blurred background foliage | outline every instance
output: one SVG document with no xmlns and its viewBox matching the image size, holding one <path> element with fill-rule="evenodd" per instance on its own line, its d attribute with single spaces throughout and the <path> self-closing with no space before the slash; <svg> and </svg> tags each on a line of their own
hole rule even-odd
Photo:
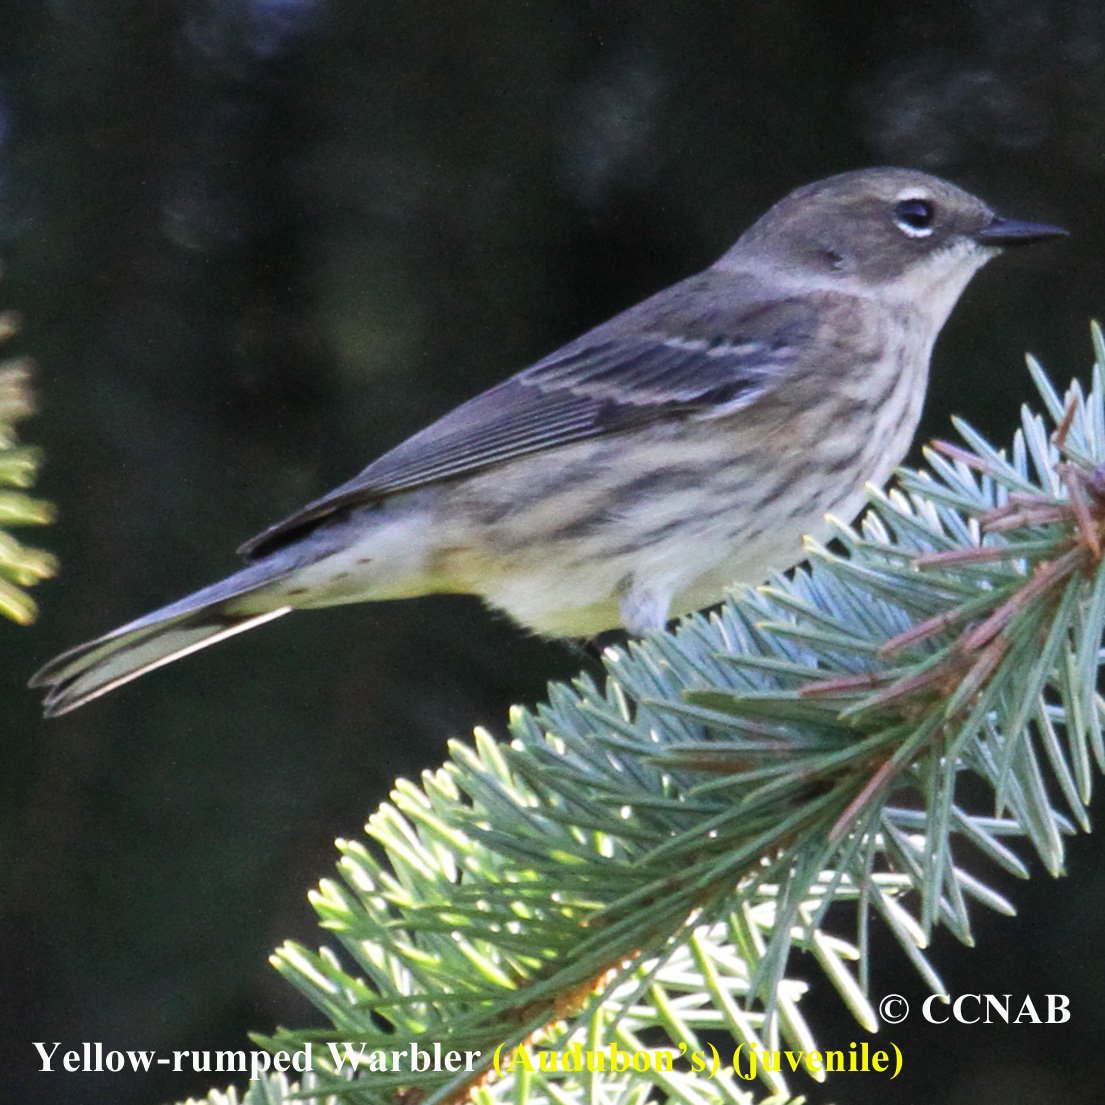
<svg viewBox="0 0 1105 1105">
<path fill-rule="evenodd" d="M 939 344 L 924 434 L 944 434 L 952 410 L 1004 441 L 1031 390 L 1021 354 L 1036 351 L 1059 383 L 1090 364 L 1087 319 L 1105 312 L 1105 8 L 1096 0 L 928 0 L 924 3 L 520 0 L 0 0 L 0 251 L 6 267 L 2 304 L 25 319 L 15 348 L 36 358 L 42 411 L 23 433 L 48 451 L 40 489 L 60 510 L 48 542 L 63 560 L 60 579 L 37 589 L 43 615 L 31 631 L 0 625 L 4 800 L 0 809 L 0 1078 L 4 1100 L 134 1104 L 207 1091 L 209 1076 L 36 1075 L 32 1039 L 166 1049 L 243 1047 L 246 1030 L 306 1022 L 311 1012 L 266 965 L 266 952 L 284 937 L 317 940 L 304 890 L 332 866 L 331 838 L 355 832 L 395 775 L 438 763 L 446 740 L 482 721 L 501 731 L 505 709 L 589 662 L 577 647 L 530 640 L 470 600 L 444 598 L 299 615 L 184 662 L 48 726 L 23 683 L 37 662 L 232 569 L 235 545 L 460 401 L 632 302 L 715 259 L 759 213 L 793 186 L 840 170 L 885 162 L 927 168 L 983 195 L 1004 213 L 1069 225 L 1069 242 L 997 263 L 971 286 Z M 1105 1095 L 1102 918 L 1105 847 L 1075 841 L 1070 880 L 1013 888 L 1020 919 L 982 918 L 980 950 L 942 949 L 950 991 L 1067 992 L 1075 1018 L 1062 1027 L 894 1029 L 907 1069 L 894 1085 L 857 1077 L 834 1086 L 834 1098 L 854 1102 L 1093 1102 Z M 918 984 L 889 941 L 875 993 Z M 826 996 L 822 1035 L 828 1045 L 858 1037 L 856 1026 Z"/>
</svg>

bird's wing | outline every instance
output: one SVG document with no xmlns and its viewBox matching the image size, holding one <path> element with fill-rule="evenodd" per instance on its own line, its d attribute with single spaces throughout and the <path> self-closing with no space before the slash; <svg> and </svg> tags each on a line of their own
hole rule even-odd
<svg viewBox="0 0 1105 1105">
<path fill-rule="evenodd" d="M 810 298 L 744 300 L 744 308 L 718 317 L 717 308 L 705 313 L 699 274 L 642 303 L 456 409 L 386 453 L 351 480 L 256 536 L 239 550 L 250 561 L 268 555 L 343 510 L 398 492 L 461 476 L 519 456 L 627 429 L 664 417 L 733 413 L 770 391 L 817 326 L 819 311 Z"/>
</svg>

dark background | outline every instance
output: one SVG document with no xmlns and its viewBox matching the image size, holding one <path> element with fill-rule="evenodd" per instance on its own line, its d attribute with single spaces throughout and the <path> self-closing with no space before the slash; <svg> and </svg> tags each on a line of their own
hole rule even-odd
<svg viewBox="0 0 1105 1105">
<path fill-rule="evenodd" d="M 3 0 L 0 4 L 0 303 L 24 314 L 20 349 L 38 360 L 42 413 L 24 432 L 48 451 L 41 490 L 57 502 L 61 519 L 41 540 L 62 556 L 62 576 L 39 589 L 43 616 L 31 631 L 0 625 L 4 741 L 0 814 L 0 1077 L 6 1101 L 147 1103 L 207 1091 L 208 1078 L 36 1075 L 32 1039 L 125 1048 L 242 1048 L 246 1031 L 315 1019 L 265 961 L 282 938 L 319 939 L 304 891 L 333 867 L 332 837 L 354 834 L 396 775 L 439 763 L 447 740 L 482 722 L 501 733 L 508 703 L 530 700 L 587 661 L 570 646 L 533 641 L 467 599 L 435 599 L 294 616 L 179 664 L 57 722 L 43 723 L 25 677 L 56 652 L 228 572 L 235 545 L 460 401 L 642 296 L 710 263 L 764 209 L 793 186 L 845 169 L 886 162 L 931 169 L 984 196 L 1004 213 L 1069 225 L 1070 241 L 1000 260 L 976 279 L 939 342 L 924 433 L 944 435 L 954 410 L 1005 442 L 1031 389 L 1021 355 L 1037 351 L 1061 384 L 1090 365 L 1087 321 L 1105 305 L 1105 8 L 1098 0 L 877 3 L 491 0 L 194 0 Z M 1069 879 L 1003 886 L 1023 909 L 1017 920 L 979 914 L 975 952 L 939 935 L 935 952 L 951 992 L 1069 993 L 1074 1017 L 1065 1027 L 893 1029 L 908 1066 L 896 1084 L 844 1078 L 811 1093 L 814 1102 L 1097 1102 L 1105 1096 L 1100 935 L 1105 849 L 1092 838 L 1072 842 Z M 889 940 L 876 968 L 876 991 L 925 992 Z M 821 996 L 815 1021 L 827 1044 L 861 1037 L 833 997 Z"/>
</svg>

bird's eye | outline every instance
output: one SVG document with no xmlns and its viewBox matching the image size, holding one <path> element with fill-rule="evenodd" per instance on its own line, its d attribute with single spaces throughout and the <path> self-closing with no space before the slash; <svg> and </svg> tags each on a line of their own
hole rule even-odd
<svg viewBox="0 0 1105 1105">
<path fill-rule="evenodd" d="M 909 237 L 919 238 L 931 235 L 934 229 L 935 211 L 933 204 L 927 199 L 915 197 L 900 200 L 894 207 L 894 220 L 899 229 Z"/>
</svg>

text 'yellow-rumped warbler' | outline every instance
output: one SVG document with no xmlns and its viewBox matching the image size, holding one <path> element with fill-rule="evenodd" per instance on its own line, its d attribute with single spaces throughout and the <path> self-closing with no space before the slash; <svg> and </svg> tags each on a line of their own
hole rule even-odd
<svg viewBox="0 0 1105 1105">
<path fill-rule="evenodd" d="M 826 536 L 828 513 L 850 520 L 862 506 L 866 482 L 884 482 L 909 448 L 920 416 L 935 337 L 972 275 L 1003 247 L 1062 235 L 1058 228 L 1000 218 L 984 202 L 941 180 L 909 169 L 875 169 L 842 174 L 798 189 L 769 210 L 712 267 L 647 299 L 451 412 L 372 463 L 362 473 L 242 546 L 249 565 L 230 577 L 60 656 L 36 674 L 31 685 L 47 687 L 46 714 L 64 713 L 162 664 L 297 609 L 447 592 L 474 593 L 538 634 L 588 637 L 621 624 L 634 635 L 664 625 L 672 616 L 717 602 L 734 581 L 755 582 L 802 559 L 802 535 Z"/>
</svg>

